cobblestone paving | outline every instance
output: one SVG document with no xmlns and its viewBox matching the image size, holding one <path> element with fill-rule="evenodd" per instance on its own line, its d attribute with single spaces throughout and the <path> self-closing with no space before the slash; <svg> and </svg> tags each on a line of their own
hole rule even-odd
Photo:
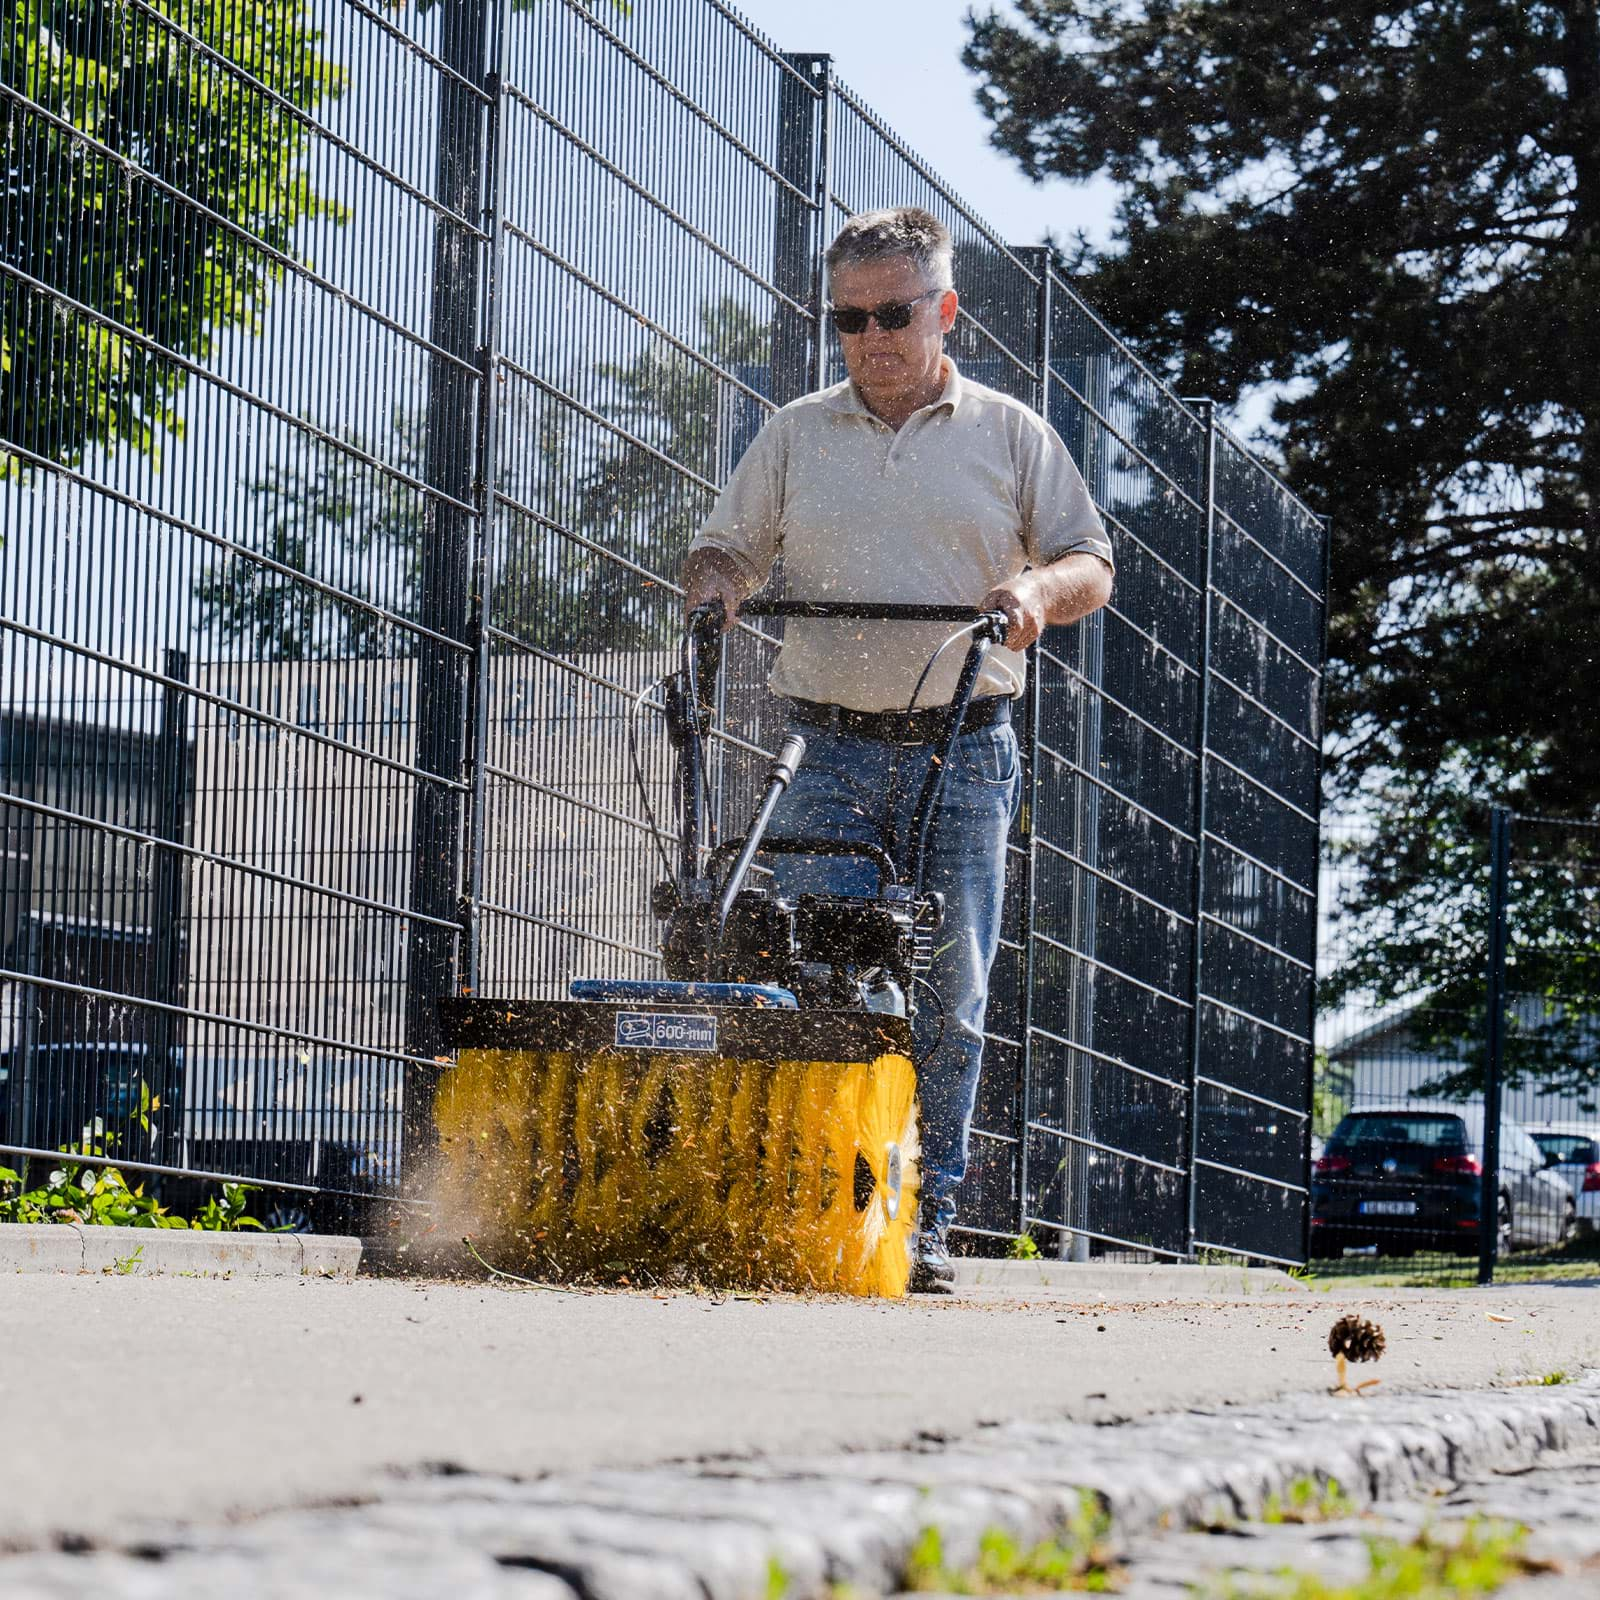
<svg viewBox="0 0 1600 1600">
<path fill-rule="evenodd" d="M 1507 1600 L 1600 1600 L 1600 1443 L 1551 1455 L 1532 1466 L 1469 1474 L 1456 1486 L 1405 1499 L 1380 1499 L 1358 1515 L 1308 1524 L 1245 1522 L 1214 1532 L 1189 1532 L 1137 1537 L 1127 1546 L 1125 1600 L 1189 1600 L 1189 1596 L 1225 1593 L 1230 1580 L 1239 1593 L 1269 1596 L 1281 1589 L 1274 1577 L 1286 1570 L 1314 1574 L 1330 1585 L 1354 1583 L 1369 1572 L 1368 1540 L 1381 1536 L 1408 1543 L 1426 1530 L 1445 1540 L 1458 1537 L 1472 1518 L 1529 1528 L 1523 1554 L 1550 1571 L 1514 1582 L 1498 1592 Z"/>
<path fill-rule="evenodd" d="M 1563 1572 L 1518 1586 L 1533 1600 L 1600 1593 L 1584 1564 L 1600 1547 L 1587 1528 L 1600 1484 L 1600 1373 L 1561 1387 L 1420 1393 L 1350 1401 L 1299 1394 L 1272 1406 L 1212 1408 L 1104 1427 L 1080 1423 L 1006 1424 L 896 1452 L 842 1453 L 555 1476 L 527 1482 L 440 1469 L 397 1478 L 379 1498 L 349 1506 L 281 1511 L 215 1527 L 147 1526 L 102 1547 L 0 1556 L 0 1593 L 10 1600 L 300 1600 L 329 1596 L 351 1600 L 727 1600 L 810 1600 L 845 1582 L 868 1594 L 892 1593 L 919 1533 L 937 1525 L 952 1568 L 971 1560 L 982 1532 L 997 1525 L 1027 1544 L 1060 1530 L 1087 1488 L 1111 1508 L 1135 1598 L 1173 1600 L 1194 1583 L 1234 1566 L 1265 1574 L 1287 1564 L 1337 1574 L 1364 1560 L 1363 1533 L 1482 1513 L 1527 1521 L 1537 1529 L 1532 1554 L 1562 1562 Z M 1314 1474 L 1336 1478 L 1367 1518 L 1306 1528 L 1259 1523 L 1269 1499 Z M 1163 1530 L 1234 1526 L 1227 1536 Z"/>
</svg>

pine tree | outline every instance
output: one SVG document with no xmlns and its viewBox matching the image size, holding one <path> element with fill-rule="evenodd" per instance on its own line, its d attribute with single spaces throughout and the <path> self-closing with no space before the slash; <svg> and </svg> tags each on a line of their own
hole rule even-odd
<svg viewBox="0 0 1600 1600">
<path fill-rule="evenodd" d="M 1020 0 L 1013 15 L 974 16 L 966 56 L 998 144 L 1035 178 L 1109 176 L 1121 186 L 1114 240 L 1098 251 L 1080 235 L 1063 253 L 1087 300 L 1185 391 L 1230 399 L 1272 385 L 1272 419 L 1258 438 L 1298 493 L 1333 520 L 1329 792 L 1375 820 L 1353 963 L 1335 984 L 1384 997 L 1469 994 L 1482 973 L 1483 808 L 1491 799 L 1562 816 L 1600 813 L 1600 742 L 1594 736 L 1600 607 L 1600 27 L 1596 0 L 1276 0 Z M 1521 986 L 1582 1007 L 1600 1002 L 1597 839 L 1527 832 L 1527 847 L 1561 857 L 1565 893 L 1526 897 Z M 1529 1073 L 1556 1071 L 1561 1047 L 1555 1038 L 1520 1061 Z M 1556 944 L 1572 957 L 1533 959 Z"/>
</svg>

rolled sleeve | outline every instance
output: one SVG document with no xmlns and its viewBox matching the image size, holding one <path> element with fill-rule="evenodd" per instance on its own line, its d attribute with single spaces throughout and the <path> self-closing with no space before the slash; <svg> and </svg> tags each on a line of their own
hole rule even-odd
<svg viewBox="0 0 1600 1600">
<path fill-rule="evenodd" d="M 1040 418 L 1035 425 L 1025 429 L 1022 441 L 1020 492 L 1024 545 L 1030 562 L 1036 566 L 1046 565 L 1077 551 L 1096 555 L 1115 571 L 1111 542 L 1080 471 L 1057 433 Z"/>
<path fill-rule="evenodd" d="M 752 590 L 761 587 L 770 573 L 779 543 L 783 509 L 783 466 L 784 444 L 778 419 L 771 419 L 760 431 L 731 474 L 707 520 L 691 544 L 690 550 L 712 549 L 730 558 Z"/>
</svg>

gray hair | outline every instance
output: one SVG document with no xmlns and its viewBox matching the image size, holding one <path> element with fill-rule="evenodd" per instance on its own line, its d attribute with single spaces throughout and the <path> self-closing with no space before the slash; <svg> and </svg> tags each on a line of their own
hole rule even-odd
<svg viewBox="0 0 1600 1600">
<path fill-rule="evenodd" d="M 932 289 L 953 289 L 953 240 L 948 230 L 933 214 L 919 207 L 904 206 L 861 213 L 847 220 L 829 247 L 825 259 L 830 278 L 837 268 L 892 257 L 903 257 L 913 262 Z"/>
</svg>

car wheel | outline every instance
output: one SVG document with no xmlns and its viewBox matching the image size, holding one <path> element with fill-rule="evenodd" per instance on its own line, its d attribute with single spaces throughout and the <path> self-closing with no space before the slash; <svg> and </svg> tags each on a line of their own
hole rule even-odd
<svg viewBox="0 0 1600 1600">
<path fill-rule="evenodd" d="M 1498 1203 L 1497 1238 L 1497 1257 L 1507 1257 L 1513 1252 L 1513 1221 L 1510 1195 L 1501 1190 Z"/>
<path fill-rule="evenodd" d="M 267 1231 L 300 1234 L 314 1232 L 312 1218 L 304 1205 L 293 1201 L 283 1201 L 274 1205 L 263 1218 L 263 1226 Z"/>
<path fill-rule="evenodd" d="M 1564 1209 L 1556 1240 L 1557 1247 L 1564 1246 L 1572 1239 L 1576 1231 L 1577 1222 L 1576 1215 L 1576 1202 L 1569 1196 Z"/>
</svg>

